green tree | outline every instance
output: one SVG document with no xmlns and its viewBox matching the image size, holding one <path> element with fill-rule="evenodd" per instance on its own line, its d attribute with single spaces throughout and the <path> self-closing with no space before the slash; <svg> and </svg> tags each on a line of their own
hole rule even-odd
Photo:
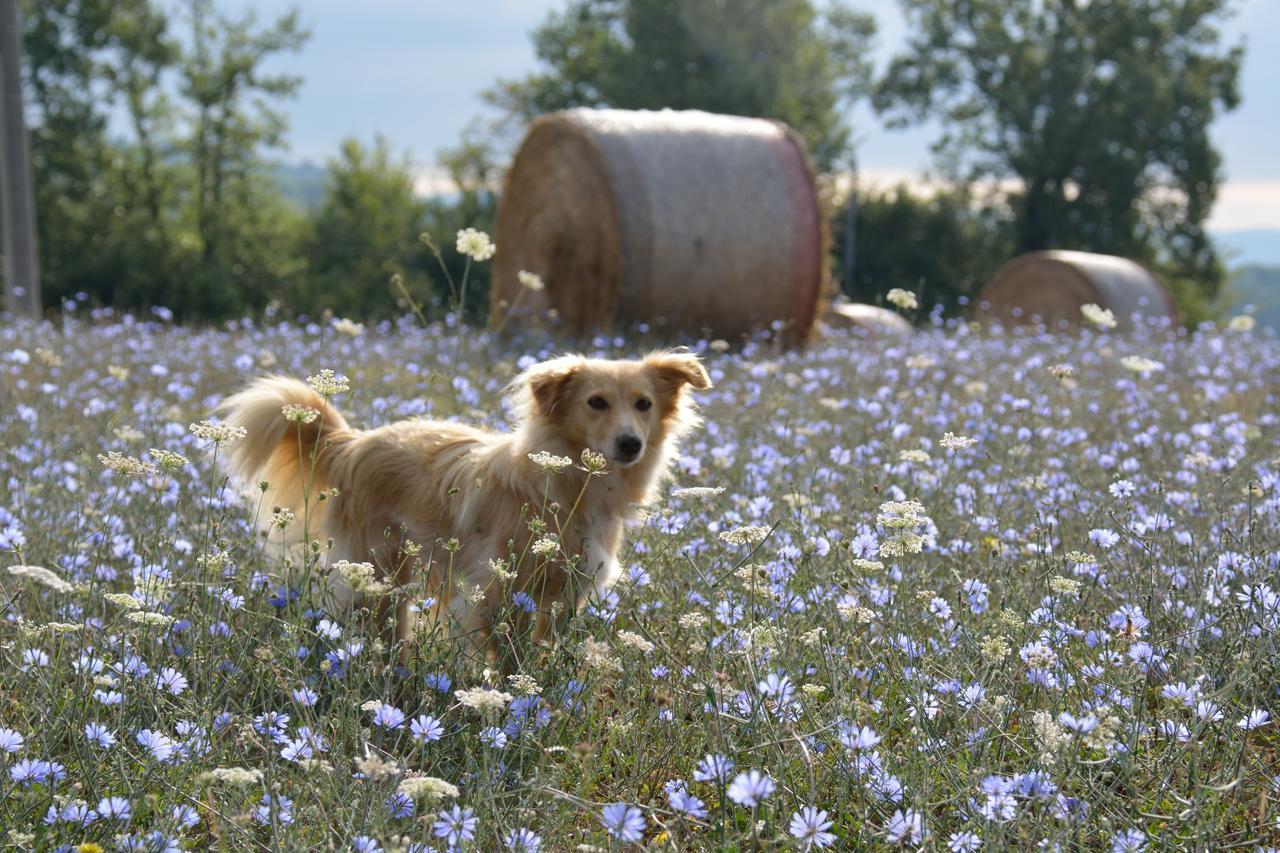
<svg viewBox="0 0 1280 853">
<path fill-rule="evenodd" d="M 1223 278 L 1222 266 L 1204 229 L 1220 180 L 1220 157 L 1207 133 L 1214 116 L 1237 105 L 1241 47 L 1223 47 L 1219 24 L 1229 12 L 1230 0 L 902 0 L 911 33 L 905 50 L 892 61 L 874 96 L 875 105 L 897 125 L 936 117 L 947 128 L 936 149 L 955 177 L 1017 186 L 1007 194 L 1016 252 L 1060 247 L 1118 254 L 1154 264 L 1174 280 L 1175 290 L 1189 296 L 1186 281 L 1211 294 Z"/>
<path fill-rule="evenodd" d="M 289 12 L 267 26 L 259 27 L 252 11 L 236 19 L 214 13 L 213 0 L 188 0 L 187 10 L 190 26 L 190 44 L 179 67 L 180 88 L 191 109 L 188 137 L 185 141 L 195 179 L 188 209 L 199 244 L 199 264 L 188 279 L 193 290 L 202 296 L 203 310 L 214 314 L 263 305 L 298 268 L 288 253 L 277 252 L 291 237 L 277 223 L 290 227 L 284 204 L 263 165 L 261 151 L 282 146 L 286 120 L 271 102 L 294 94 L 302 81 L 297 76 L 265 73 L 263 63 L 277 53 L 298 51 L 309 35 L 300 27 L 296 10 Z"/>
<path fill-rule="evenodd" d="M 487 94 L 489 101 L 525 122 L 547 111 L 580 106 L 603 106 L 638 109 L 678 108 L 767 117 L 786 121 L 804 137 L 816 161 L 824 168 L 841 159 L 848 147 L 847 107 L 865 93 L 869 81 L 868 46 L 875 29 L 873 19 L 835 3 L 821 11 L 808 0 L 577 0 L 562 12 L 553 12 L 534 34 L 535 49 L 545 68 L 521 80 L 500 82 Z"/>
<path fill-rule="evenodd" d="M 880 305 L 887 290 L 897 287 L 916 292 L 924 315 L 940 304 L 946 314 L 964 313 L 963 300 L 972 300 L 983 283 L 1009 255 L 1010 231 L 987 207 L 977 204 L 965 188 L 944 190 L 928 195 L 913 193 L 906 185 L 858 194 L 854 232 L 856 252 L 852 278 L 844 282 L 843 290 L 855 301 Z M 848 234 L 837 224 L 836 256 L 842 256 Z"/>
<path fill-rule="evenodd" d="M 291 14 L 261 29 L 250 14 L 236 20 L 214 15 L 210 0 L 188 0 L 185 9 L 192 30 L 185 47 L 173 34 L 171 16 L 157 0 L 45 0 L 26 4 L 23 14 L 41 260 L 46 301 L 53 303 L 82 291 L 101 302 L 129 307 L 162 304 L 188 315 L 225 315 L 264 305 L 298 268 L 294 243 L 299 216 L 284 205 L 262 161 L 262 151 L 280 144 L 283 120 L 269 102 L 293 93 L 297 80 L 262 72 L 262 63 L 278 52 L 297 49 L 305 37 Z M 108 134 L 108 115 L 125 119 Z"/>
<path fill-rule="evenodd" d="M 410 285 L 423 275 L 428 252 L 419 239 L 426 215 L 426 203 L 416 196 L 413 171 L 407 159 L 395 159 L 385 139 L 378 137 L 371 149 L 350 138 L 343 141 L 339 157 L 330 162 L 324 198 L 308 224 L 302 254 L 307 260 L 307 273 L 289 299 L 290 308 L 314 312 L 327 308 L 340 315 L 358 317 L 384 316 L 394 313 L 400 295 L 392 288 L 391 277 L 398 274 Z"/>
</svg>

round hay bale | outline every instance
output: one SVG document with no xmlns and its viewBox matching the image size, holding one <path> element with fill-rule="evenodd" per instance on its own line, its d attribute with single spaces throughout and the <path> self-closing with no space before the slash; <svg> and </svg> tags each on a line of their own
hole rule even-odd
<svg viewBox="0 0 1280 853">
<path fill-rule="evenodd" d="M 1144 319 L 1168 319 L 1171 325 L 1178 322 L 1177 310 L 1170 294 L 1158 277 L 1141 265 L 1121 257 L 1073 251 L 1042 251 L 1023 255 L 1005 264 L 983 287 L 978 300 L 978 314 L 1007 325 L 1042 323 L 1050 329 L 1077 326 L 1082 323 L 1081 307 L 1091 303 L 1113 311 L 1120 329 L 1133 329 L 1135 316 Z"/>
<path fill-rule="evenodd" d="M 532 124 L 507 174 L 497 214 L 490 318 L 495 326 L 537 324 L 553 309 L 560 324 L 576 333 L 646 322 L 652 328 L 731 338 L 782 320 L 786 340 L 800 343 L 812 329 L 823 290 L 825 234 L 813 174 L 802 139 L 779 122 L 690 111 L 642 111 L 577 109 L 542 116 Z M 546 284 L 540 292 L 523 287 L 516 277 L 521 270 L 539 274 Z"/>
<path fill-rule="evenodd" d="M 829 306 L 822 318 L 823 325 L 833 330 L 844 330 L 855 329 L 872 338 L 891 336 L 912 333 L 912 326 L 904 317 L 888 309 L 872 305 L 852 303 L 839 303 Z"/>
</svg>

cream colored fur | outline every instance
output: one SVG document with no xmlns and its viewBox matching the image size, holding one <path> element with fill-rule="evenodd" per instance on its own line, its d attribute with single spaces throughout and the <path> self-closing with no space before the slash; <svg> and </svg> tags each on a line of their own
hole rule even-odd
<svg viewBox="0 0 1280 853">
<path fill-rule="evenodd" d="M 695 355 L 662 351 L 637 361 L 616 361 L 567 356 L 530 367 L 510 385 L 520 423 L 513 432 L 501 433 L 438 421 L 413 419 L 358 431 L 304 383 L 283 377 L 261 378 L 220 406 L 227 421 L 246 428 L 247 438 L 230 446 L 229 470 L 246 488 L 268 481 L 260 524 L 267 526 L 273 506 L 289 507 L 310 532 L 335 539 L 335 558 L 373 562 L 384 577 L 414 598 L 436 598 L 435 623 L 469 636 L 492 655 L 491 626 L 513 590 L 527 591 L 538 605 L 535 639 L 546 634 L 555 601 L 569 609 L 610 588 L 621 573 L 617 560 L 626 522 L 651 500 L 666 474 L 678 440 L 697 424 L 696 410 L 686 391 L 711 387 L 709 377 Z M 586 448 L 606 455 L 606 474 L 590 476 L 579 467 L 548 475 L 528 455 L 544 451 L 580 462 Z M 323 413 L 313 424 L 302 425 L 286 420 L 281 409 L 289 403 L 313 407 Z M 562 547 L 553 559 L 535 558 L 528 546 L 551 533 Z M 489 561 L 508 561 L 519 574 L 510 586 L 497 581 Z M 413 628 L 404 602 L 396 609 L 397 640 L 410 640 Z M 643 446 L 636 458 L 627 458 L 622 439 L 638 438 Z M 451 556 L 444 545 L 452 538 L 460 545 Z M 542 532 L 530 531 L 530 521 L 543 523 Z M 336 490 L 336 496 L 319 499 L 324 490 Z M 477 590 L 479 602 L 462 593 Z M 416 557 L 408 542 L 422 547 Z"/>
</svg>

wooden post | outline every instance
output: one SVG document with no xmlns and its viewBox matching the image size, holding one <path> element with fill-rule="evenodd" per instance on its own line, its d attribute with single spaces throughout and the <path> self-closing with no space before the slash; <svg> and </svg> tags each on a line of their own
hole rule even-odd
<svg viewBox="0 0 1280 853">
<path fill-rule="evenodd" d="M 34 203 L 29 142 L 25 126 L 22 75 L 22 38 L 18 14 L 18 0 L 0 0 L 0 139 L 0 229 L 3 233 L 0 249 L 3 254 L 3 274 L 6 294 L 5 305 L 10 312 L 39 318 L 41 306 L 37 260 Z"/>
</svg>

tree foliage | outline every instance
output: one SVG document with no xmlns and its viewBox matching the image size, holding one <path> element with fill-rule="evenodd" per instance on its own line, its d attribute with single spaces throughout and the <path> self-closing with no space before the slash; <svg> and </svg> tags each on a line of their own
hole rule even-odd
<svg viewBox="0 0 1280 853">
<path fill-rule="evenodd" d="M 400 295 L 391 287 L 393 275 L 407 282 L 418 275 L 427 260 L 427 249 L 419 239 L 426 213 L 426 203 L 416 195 L 413 171 L 407 159 L 395 159 L 386 140 L 379 136 L 371 149 L 352 139 L 344 140 L 339 157 L 330 163 L 324 199 L 309 221 L 301 250 L 308 267 L 298 289 L 290 295 L 289 304 L 296 307 L 324 306 L 343 316 L 374 317 L 393 313 Z"/>
<path fill-rule="evenodd" d="M 966 300 L 971 300 L 988 277 L 1009 257 L 1010 231 L 989 208 L 977 203 L 964 188 L 948 189 L 925 195 L 900 184 L 895 188 L 860 192 L 855 205 L 854 232 L 856 254 L 851 278 L 843 282 L 844 292 L 857 302 L 880 304 L 888 290 L 895 287 L 915 291 L 924 315 L 939 305 L 946 314 L 963 313 Z M 832 229 L 837 236 L 836 255 L 843 256 L 848 235 L 843 221 Z"/>
<path fill-rule="evenodd" d="M 1090 250 L 1127 256 L 1156 265 L 1171 277 L 1213 292 L 1222 278 L 1222 268 L 1204 228 L 1221 178 L 1221 159 L 1209 136 L 1209 125 L 1220 112 L 1236 107 L 1242 48 L 1224 46 L 1218 26 L 1229 12 L 1230 0 L 903 0 L 910 33 L 906 49 L 892 61 L 875 94 L 875 104 L 897 125 L 936 117 L 947 129 L 936 148 L 956 177 L 1006 185 L 1017 252 L 1051 248 Z"/>
<path fill-rule="evenodd" d="M 125 306 L 163 304 L 182 314 L 217 316 L 263 306 L 298 268 L 294 246 L 300 216 L 285 204 L 264 168 L 263 151 L 280 145 L 285 121 L 272 102 L 294 93 L 298 79 L 264 73 L 263 63 L 274 55 L 298 49 L 306 38 L 293 13 L 260 27 L 252 14 L 232 19 L 215 13 L 211 0 L 186 0 L 183 10 L 184 38 L 176 36 L 173 16 L 156 0 L 44 0 L 24 6 L 23 14 L 41 260 L 46 297 L 52 301 L 82 292 L 100 302 Z"/>
<path fill-rule="evenodd" d="M 850 139 L 845 108 L 864 93 L 869 84 L 868 45 L 874 30 L 874 20 L 836 3 L 820 11 L 810 0 L 740 0 L 731 4 L 715 0 L 575 0 L 566 10 L 552 13 L 533 35 L 536 52 L 545 68 L 521 80 L 499 82 L 487 95 L 491 102 L 526 122 L 544 112 L 579 106 L 604 106 L 635 109 L 695 109 L 779 119 L 793 126 L 806 140 L 817 163 L 829 167 L 845 153 Z"/>
</svg>

